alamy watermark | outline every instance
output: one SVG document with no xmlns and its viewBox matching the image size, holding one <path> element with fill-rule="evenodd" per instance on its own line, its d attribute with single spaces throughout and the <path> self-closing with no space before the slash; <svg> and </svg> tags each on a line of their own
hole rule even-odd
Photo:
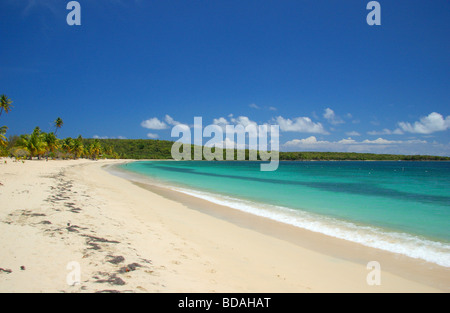
<svg viewBox="0 0 450 313">
<path fill-rule="evenodd" d="M 191 128 L 183 124 L 175 125 L 172 129 L 171 136 L 180 138 L 172 145 L 171 152 L 173 160 L 206 160 L 210 161 L 215 160 L 247 160 L 247 153 L 249 161 L 271 161 L 268 163 L 262 163 L 260 166 L 261 171 L 274 171 L 278 168 L 279 162 L 279 125 L 256 125 L 254 122 L 247 125 L 227 125 L 221 126 L 214 124 L 203 127 L 202 121 L 202 117 L 194 117 L 193 134 L 193 142 Z M 210 138 L 207 142 L 203 142 L 203 137 Z"/>
<path fill-rule="evenodd" d="M 66 265 L 66 269 L 70 271 L 66 276 L 66 282 L 69 286 L 73 286 L 81 284 L 81 265 L 76 261 L 71 261 Z"/>
<path fill-rule="evenodd" d="M 366 281 L 369 286 L 377 286 L 381 285 L 381 267 L 379 262 L 375 261 L 369 261 L 366 267 L 369 270 L 371 270 L 366 277 Z"/>
<path fill-rule="evenodd" d="M 66 19 L 68 26 L 75 26 L 73 25 L 80 26 L 81 24 L 81 4 L 77 1 L 71 1 L 67 3 L 66 9 L 71 10 L 68 14 Z M 381 25 L 381 4 L 377 1 L 370 1 L 366 6 L 366 10 L 372 10 L 368 14 L 366 18 L 367 24 L 371 26 L 376 25 Z"/>
<path fill-rule="evenodd" d="M 69 3 L 68 1 L 66 8 L 67 10 L 71 10 L 68 14 L 66 18 L 66 21 L 69 26 L 73 26 L 75 25 L 80 26 L 81 24 L 81 6 L 79 2 L 77 1 L 70 1 Z"/>
<path fill-rule="evenodd" d="M 371 10 L 368 14 L 366 18 L 366 21 L 369 26 L 377 25 L 377 26 L 381 25 L 381 6 L 379 2 L 377 1 L 371 1 L 367 4 L 366 8 L 367 10 Z"/>
</svg>

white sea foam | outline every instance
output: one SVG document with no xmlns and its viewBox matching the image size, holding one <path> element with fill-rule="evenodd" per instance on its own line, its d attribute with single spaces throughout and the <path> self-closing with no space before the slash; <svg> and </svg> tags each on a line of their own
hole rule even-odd
<svg viewBox="0 0 450 313">
<path fill-rule="evenodd" d="M 417 237 L 406 233 L 390 232 L 374 227 L 366 226 L 362 226 L 351 223 L 298 210 L 291 209 L 284 207 L 257 203 L 249 201 L 211 193 L 183 188 L 177 187 L 171 187 L 171 189 L 180 192 L 235 209 L 298 227 L 330 236 L 358 243 L 367 246 L 405 255 L 414 258 L 437 264 L 446 267 L 450 267 L 450 245 Z"/>
</svg>

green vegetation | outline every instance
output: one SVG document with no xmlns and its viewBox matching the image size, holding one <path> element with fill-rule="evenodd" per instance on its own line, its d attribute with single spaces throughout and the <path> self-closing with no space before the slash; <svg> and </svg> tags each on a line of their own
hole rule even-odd
<svg viewBox="0 0 450 313">
<path fill-rule="evenodd" d="M 55 131 L 55 136 L 57 133 L 58 129 L 60 129 L 63 125 L 63 121 L 59 116 L 54 122 L 56 128 Z"/>
<path fill-rule="evenodd" d="M 36 127 L 31 134 L 25 134 L 18 136 L 12 136 L 7 140 L 6 133 L 8 127 L 4 126 L 0 126 L 0 156 L 13 156 L 17 158 L 39 159 L 44 158 L 72 159 L 85 158 L 95 159 L 102 158 L 117 158 L 118 156 L 111 147 L 104 143 L 101 143 L 98 139 L 86 140 L 80 136 L 75 139 L 69 137 L 64 139 L 58 139 L 56 133 L 64 124 L 62 119 L 59 116 L 54 122 L 55 128 L 55 132 L 46 133 L 41 131 L 40 127 Z M 0 95 L 0 117 L 2 112 L 9 113 L 12 107 L 11 105 L 12 101 L 5 95 Z"/>
<path fill-rule="evenodd" d="M 6 137 L 6 133 L 8 128 L 7 126 L 0 126 L 0 156 L 6 155 L 4 154 L 8 152 L 7 151 L 8 141 Z M 0 97 L 0 116 L 1 116 L 3 112 L 7 113 L 11 110 L 12 106 L 11 107 L 12 102 L 6 95 L 2 94 Z"/>
<path fill-rule="evenodd" d="M 381 161 L 389 161 L 387 160 L 396 161 L 400 160 L 407 161 L 435 161 L 450 160 L 450 157 L 433 156 L 421 155 L 405 155 L 383 154 L 357 153 L 345 152 L 280 152 L 280 160 L 331 160 L 336 161 L 343 160 L 364 161 L 362 160 L 370 161 L 374 160 Z"/>
<path fill-rule="evenodd" d="M 172 159 L 171 153 L 172 141 L 141 139 L 84 139 L 84 144 L 89 144 L 97 140 L 99 142 L 104 146 L 109 147 L 110 151 L 119 157 L 117 158 L 128 159 Z"/>
<path fill-rule="evenodd" d="M 6 114 L 7 112 L 8 114 L 12 107 L 12 105 L 11 107 L 12 102 L 6 95 L 2 94 L 0 97 L 0 117 L 4 111 Z"/>
<path fill-rule="evenodd" d="M 0 129 L 0 147 L 5 147 L 7 144 L 7 139 L 5 135 L 7 130 L 7 127 L 5 126 L 1 126 Z"/>
<path fill-rule="evenodd" d="M 9 154 L 18 158 L 39 158 L 37 159 L 46 158 L 70 159 L 87 158 L 95 160 L 101 157 L 104 158 L 116 158 L 119 156 L 114 153 L 112 149 L 104 144 L 100 143 L 98 139 L 87 141 L 80 136 L 75 139 L 68 137 L 64 139 L 58 139 L 53 132 L 49 133 L 42 132 L 37 126 L 31 134 L 22 135 L 18 138 L 14 139 L 14 144 L 12 144 L 8 150 Z"/>
<path fill-rule="evenodd" d="M 110 147 L 117 154 L 119 158 L 126 159 L 172 159 L 171 153 L 171 149 L 174 142 L 170 141 L 145 139 L 100 139 L 99 141 L 104 145 Z M 367 153 L 329 152 L 280 152 L 280 160 L 356 160 L 384 160 L 403 160 L 407 161 L 444 160 L 450 160 L 450 157 L 414 155 L 371 154 Z M 249 151 L 246 149 L 246 159 L 248 160 Z M 85 142 L 90 142 L 94 139 L 84 139 Z M 193 147 L 191 147 L 191 155 L 193 160 Z M 236 159 L 236 150 L 235 152 L 235 160 Z"/>
<path fill-rule="evenodd" d="M 57 139 L 57 131 L 65 124 L 59 116 L 54 122 L 55 132 L 45 133 L 37 126 L 31 134 L 26 134 L 19 136 L 11 136 L 7 139 L 6 134 L 8 126 L 0 126 L 0 156 L 14 156 L 18 158 L 50 158 L 67 159 L 88 158 L 92 159 L 105 158 L 138 159 L 172 159 L 171 152 L 173 141 L 142 139 L 85 139 L 80 136 L 75 139 L 69 137 L 64 139 Z M 280 160 L 294 160 L 298 161 L 315 160 L 329 161 L 350 160 L 359 161 L 374 160 L 435 161 L 450 160 L 450 157 L 415 155 L 403 155 L 356 153 L 328 152 L 280 152 Z M 0 117 L 3 112 L 10 113 L 12 101 L 5 95 L 0 95 Z M 249 160 L 249 150 L 245 150 L 245 159 Z M 191 155 L 193 160 L 194 150 L 191 145 Z M 237 149 L 234 154 L 237 160 Z"/>
</svg>

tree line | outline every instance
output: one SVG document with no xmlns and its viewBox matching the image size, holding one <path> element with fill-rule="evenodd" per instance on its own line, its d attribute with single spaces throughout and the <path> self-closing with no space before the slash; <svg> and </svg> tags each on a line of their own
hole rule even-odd
<svg viewBox="0 0 450 313">
<path fill-rule="evenodd" d="M 39 127 L 35 127 L 31 134 L 26 134 L 11 136 L 7 139 L 6 134 L 8 126 L 0 126 L 0 156 L 10 156 L 22 159 L 31 159 L 35 158 L 39 159 L 46 158 L 70 159 L 87 158 L 93 159 L 104 158 L 117 158 L 118 156 L 111 148 L 97 139 L 91 140 L 84 139 L 81 135 L 76 138 L 69 137 L 61 139 L 57 138 L 57 131 L 65 124 L 59 116 L 54 122 L 55 132 L 43 132 Z M 0 118 L 2 113 L 9 113 L 12 108 L 12 100 L 5 95 L 0 95 Z"/>
<path fill-rule="evenodd" d="M 80 136 L 76 138 L 69 137 L 62 139 L 57 138 L 57 133 L 64 123 L 59 116 L 54 122 L 55 131 L 47 133 L 36 127 L 31 134 L 6 137 L 7 126 L 0 126 L 0 156 L 13 156 L 17 158 L 50 158 L 67 159 L 88 158 L 92 159 L 105 158 L 138 159 L 172 159 L 171 151 L 174 141 L 143 139 L 87 139 Z M 435 161 L 450 160 L 450 157 L 422 155 L 405 155 L 335 152 L 280 152 L 279 156 L 280 160 L 293 161 L 308 161 L 312 160 L 321 161 L 338 161 L 342 160 L 365 161 L 372 160 L 385 161 L 389 160 L 418 161 Z M 0 118 L 3 113 L 8 114 L 12 108 L 12 100 L 5 95 L 0 95 Z M 249 151 L 248 148 L 245 152 L 245 159 L 249 160 Z M 191 155 L 194 160 L 194 146 L 191 146 Z M 237 159 L 237 150 L 235 150 L 235 159 Z M 224 149 L 224 158 L 226 153 Z"/>
<path fill-rule="evenodd" d="M 361 153 L 341 152 L 279 152 L 279 159 L 283 161 L 374 161 L 439 161 L 450 160 L 450 157 L 423 155 L 406 155 L 384 154 Z M 100 141 L 111 148 L 121 159 L 172 159 L 171 152 L 173 141 L 145 139 L 101 139 Z M 249 150 L 245 149 L 245 159 L 249 160 Z M 192 144 L 191 149 L 191 159 L 194 159 L 194 147 Z M 237 150 L 234 150 L 234 159 L 237 159 Z M 223 150 L 224 155 L 223 159 L 225 160 L 226 152 L 227 151 Z M 213 147 L 212 152 L 216 152 Z M 260 159 L 258 153 L 258 161 Z"/>
</svg>

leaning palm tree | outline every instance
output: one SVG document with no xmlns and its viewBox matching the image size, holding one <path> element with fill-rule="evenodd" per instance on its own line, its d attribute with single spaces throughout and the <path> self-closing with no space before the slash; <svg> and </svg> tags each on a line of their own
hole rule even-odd
<svg viewBox="0 0 450 313">
<path fill-rule="evenodd" d="M 57 133 L 58 129 L 60 129 L 63 125 L 64 124 L 62 119 L 59 116 L 54 122 L 56 128 L 55 131 L 55 136 Z"/>
<path fill-rule="evenodd" d="M 0 117 L 4 110 L 5 113 L 9 113 L 12 107 L 11 105 L 12 101 L 5 95 L 4 94 L 0 96 Z"/>
</svg>

